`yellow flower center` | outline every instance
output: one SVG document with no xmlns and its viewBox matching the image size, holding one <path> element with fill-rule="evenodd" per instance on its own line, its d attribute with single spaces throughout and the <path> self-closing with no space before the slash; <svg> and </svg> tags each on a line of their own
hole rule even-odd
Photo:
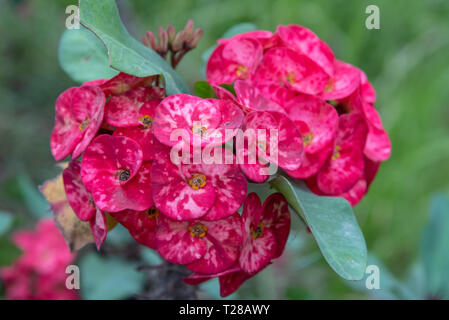
<svg viewBox="0 0 449 320">
<path fill-rule="evenodd" d="M 151 127 L 153 122 L 153 117 L 152 119 L 149 115 L 146 115 L 138 117 L 138 121 L 142 124 L 144 128 L 149 128 Z"/>
<path fill-rule="evenodd" d="M 206 184 L 206 176 L 203 174 L 199 174 L 193 174 L 191 178 L 188 181 L 188 182 L 192 189 L 197 190 L 205 186 Z"/>
<path fill-rule="evenodd" d="M 193 134 L 200 135 L 198 136 L 205 137 L 207 134 L 207 128 L 204 126 L 194 125 L 192 128 L 192 129 Z"/>
<path fill-rule="evenodd" d="M 160 212 L 159 211 L 156 207 L 151 207 L 153 208 L 148 209 L 146 213 L 147 213 L 147 217 L 150 218 L 158 218 Z"/>
<path fill-rule="evenodd" d="M 121 182 L 127 181 L 130 177 L 131 173 L 130 175 L 130 170 L 126 169 L 122 169 L 117 172 L 117 175 L 119 179 L 119 181 L 123 181 Z"/>
<path fill-rule="evenodd" d="M 83 131 L 87 128 L 90 123 L 90 119 L 88 118 L 82 122 L 78 125 L 78 129 L 81 131 Z"/>
<path fill-rule="evenodd" d="M 262 237 L 264 230 L 264 225 L 261 221 L 257 226 L 256 228 L 251 227 L 251 231 L 250 233 L 252 238 L 255 239 Z"/>
<path fill-rule="evenodd" d="M 192 226 L 189 226 L 190 235 L 193 237 L 201 238 L 205 236 L 207 232 L 207 227 L 201 223 L 197 223 Z"/>
<path fill-rule="evenodd" d="M 310 132 L 302 136 L 303 143 L 306 147 L 307 146 L 311 145 L 313 140 L 314 136 L 312 132 Z"/>
<path fill-rule="evenodd" d="M 293 85 L 295 82 L 294 78 L 294 74 L 290 73 L 287 73 L 285 76 L 285 78 L 290 85 Z"/>
<path fill-rule="evenodd" d="M 332 160 L 338 160 L 336 159 L 340 158 L 341 155 L 340 154 L 341 146 L 340 145 L 336 145 L 334 151 L 333 155 L 332 156 Z"/>
<path fill-rule="evenodd" d="M 248 74 L 248 68 L 246 66 L 240 65 L 237 67 L 236 74 L 237 76 L 241 78 L 246 78 Z"/>
</svg>

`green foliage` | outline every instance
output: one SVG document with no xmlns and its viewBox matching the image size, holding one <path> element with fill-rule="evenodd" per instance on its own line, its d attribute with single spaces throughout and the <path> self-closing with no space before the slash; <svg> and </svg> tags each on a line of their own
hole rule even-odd
<svg viewBox="0 0 449 320">
<path fill-rule="evenodd" d="M 1 236 L 6 232 L 8 231 L 12 224 L 13 220 L 11 214 L 6 212 L 0 211 L 0 236 Z"/>
<path fill-rule="evenodd" d="M 216 96 L 214 90 L 211 86 L 207 81 L 199 81 L 195 83 L 194 88 L 194 92 L 196 96 L 203 98 L 216 98 Z"/>
<path fill-rule="evenodd" d="M 83 257 L 80 263 L 81 275 L 81 285 L 82 295 L 84 299 L 104 300 L 111 300 L 128 298 L 137 293 L 142 289 L 144 282 L 144 273 L 136 271 L 136 266 L 134 263 L 113 257 L 107 258 L 99 256 L 97 253 L 90 253 Z"/>
<path fill-rule="evenodd" d="M 284 195 L 289 203 L 295 211 L 308 226 L 313 234 L 322 253 L 329 265 L 343 278 L 349 280 L 360 280 L 364 275 L 367 257 L 367 251 L 364 238 L 350 205 L 345 199 L 337 197 L 328 197 L 318 196 L 309 191 L 303 182 L 299 183 L 295 183 L 282 176 L 279 176 L 269 182 L 271 185 Z"/>
<path fill-rule="evenodd" d="M 430 216 L 430 220 L 423 234 L 421 249 L 421 263 L 423 267 L 426 280 L 428 295 L 438 297 L 449 297 L 449 207 L 449 198 L 441 194 L 434 196 L 432 202 Z"/>
<path fill-rule="evenodd" d="M 146 47 L 131 36 L 126 29 L 120 19 L 115 0 L 105 0 L 101 1 L 93 0 L 80 0 L 80 21 L 85 27 L 95 33 L 103 42 L 106 46 L 112 67 L 120 71 L 140 77 L 159 74 L 163 75 L 165 81 L 167 94 L 188 93 L 187 86 L 177 73 L 154 51 Z"/>
<path fill-rule="evenodd" d="M 12 243 L 8 236 L 5 235 L 0 237 L 0 267 L 9 266 L 21 255 L 22 251 L 16 246 Z"/>
<path fill-rule="evenodd" d="M 91 32 L 83 27 L 78 30 L 75 29 L 71 30 L 69 29 L 64 32 L 60 40 L 58 54 L 59 63 L 63 69 L 73 80 L 81 83 L 87 81 L 105 78 L 111 78 L 119 72 L 109 67 L 109 60 L 106 49 L 101 41 Z"/>
</svg>

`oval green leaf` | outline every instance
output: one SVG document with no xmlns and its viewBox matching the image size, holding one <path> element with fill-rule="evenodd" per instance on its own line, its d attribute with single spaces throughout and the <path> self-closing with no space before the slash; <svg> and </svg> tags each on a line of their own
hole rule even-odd
<svg viewBox="0 0 449 320">
<path fill-rule="evenodd" d="M 320 249 L 324 257 L 330 266 L 342 277 L 347 280 L 359 280 L 363 278 L 366 266 L 367 256 L 367 250 L 365 241 L 354 214 L 351 206 L 345 199 L 338 197 L 328 197 L 318 196 L 312 193 L 303 182 L 296 183 L 290 182 L 285 176 L 279 176 L 269 182 L 272 186 L 284 195 L 291 206 L 297 213 L 307 224 L 315 238 Z"/>
<path fill-rule="evenodd" d="M 159 74 L 163 75 L 165 81 L 167 94 L 188 93 L 189 91 L 186 84 L 174 70 L 154 51 L 145 46 L 130 35 L 121 21 L 116 4 L 114 0 L 80 0 L 79 4 L 81 24 L 91 31 L 103 42 L 106 47 L 111 67 L 115 69 L 135 76 L 144 77 Z"/>
<path fill-rule="evenodd" d="M 105 78 L 111 78 L 119 72 L 109 67 L 109 60 L 106 49 L 101 41 L 90 31 L 83 27 L 79 29 L 66 30 L 63 34 L 60 40 L 58 54 L 58 58 L 61 66 L 70 78 L 78 82 L 83 82 Z"/>
</svg>

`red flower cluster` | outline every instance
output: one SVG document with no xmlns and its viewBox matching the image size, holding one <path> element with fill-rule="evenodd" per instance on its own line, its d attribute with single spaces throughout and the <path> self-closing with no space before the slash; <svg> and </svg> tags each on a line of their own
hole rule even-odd
<svg viewBox="0 0 449 320">
<path fill-rule="evenodd" d="M 214 88 L 217 98 L 204 99 L 186 94 L 177 94 L 166 97 L 163 89 L 156 85 L 159 81 L 157 76 L 141 78 L 121 73 L 112 79 L 91 81 L 62 93 L 56 103 L 56 119 L 51 141 L 52 154 L 59 161 L 71 155 L 72 161 L 62 174 L 68 201 L 80 220 L 89 221 L 98 249 L 106 237 L 106 212 L 126 227 L 137 241 L 157 251 L 169 262 L 184 265 L 195 273 L 185 281 L 195 284 L 216 276 L 220 279 L 222 295 L 227 295 L 282 254 L 289 233 L 290 221 L 287 202 L 281 194 L 271 195 L 262 206 L 256 194 L 247 195 L 247 179 L 260 183 L 268 180 L 270 163 L 278 166 L 292 177 L 306 180 L 312 191 L 319 194 L 344 197 L 354 205 L 363 197 L 375 175 L 380 162 L 386 160 L 390 153 L 390 142 L 374 106 L 375 92 L 362 71 L 336 59 L 328 46 L 309 30 L 298 26 L 279 27 L 275 34 L 264 31 L 251 32 L 220 40 L 207 65 L 207 78 Z M 256 141 L 244 134 L 243 145 L 230 148 L 228 142 L 238 142 L 240 132 L 261 131 L 267 132 L 266 139 Z M 235 95 L 224 88 L 221 84 L 233 84 Z M 253 146 L 260 162 L 247 161 L 254 155 Z M 236 212 L 243 205 L 243 216 Z"/>
<path fill-rule="evenodd" d="M 380 163 L 388 159 L 391 152 L 391 143 L 374 105 L 376 94 L 365 74 L 360 69 L 336 59 L 331 49 L 311 31 L 301 26 L 291 25 L 278 27 L 275 33 L 264 31 L 257 31 L 240 34 L 230 39 L 220 39 L 208 62 L 206 72 L 208 81 L 215 86 L 218 96 L 231 101 L 240 106 L 246 114 L 244 126 L 255 128 L 278 127 L 280 131 L 278 165 L 294 178 L 305 179 L 311 190 L 320 195 L 340 196 L 346 198 L 353 206 L 361 200 L 375 176 Z M 258 175 L 258 165 L 243 165 L 242 170 L 252 181 L 261 182 L 269 178 Z M 236 97 L 219 86 L 222 84 L 234 84 Z"/>
<path fill-rule="evenodd" d="M 35 231 L 22 231 L 16 232 L 13 236 L 13 241 L 23 252 L 22 256 L 10 267 L 0 268 L 0 276 L 3 280 L 5 285 L 6 297 L 11 300 L 72 300 L 79 299 L 77 292 L 66 288 L 65 283 L 68 275 L 65 272 L 67 266 L 71 264 L 75 257 L 69 250 L 60 231 L 54 225 L 52 219 L 46 219 L 39 222 Z"/>
</svg>

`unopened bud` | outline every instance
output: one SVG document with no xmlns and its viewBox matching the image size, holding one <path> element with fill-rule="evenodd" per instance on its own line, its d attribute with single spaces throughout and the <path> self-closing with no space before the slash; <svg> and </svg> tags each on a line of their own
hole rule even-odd
<svg viewBox="0 0 449 320">
<path fill-rule="evenodd" d="M 193 33 L 193 35 L 191 39 L 189 41 L 187 45 L 191 49 L 197 48 L 196 47 L 201 38 L 203 34 L 203 30 L 201 29 L 196 29 Z"/>
<path fill-rule="evenodd" d="M 192 33 L 194 27 L 194 23 L 192 19 L 189 19 L 184 29 L 185 32 L 187 36 L 190 36 Z"/>
<path fill-rule="evenodd" d="M 185 39 L 185 34 L 184 30 L 181 31 L 176 34 L 176 35 L 172 44 L 172 50 L 175 52 L 180 51 L 183 47 Z"/>
<path fill-rule="evenodd" d="M 154 50 L 158 49 L 157 48 L 154 35 L 151 31 L 147 31 L 145 35 L 144 37 L 143 35 L 142 41 L 144 45 Z"/>
<path fill-rule="evenodd" d="M 176 35 L 176 31 L 173 25 L 170 24 L 167 28 L 168 40 L 170 44 L 173 42 Z"/>
</svg>

